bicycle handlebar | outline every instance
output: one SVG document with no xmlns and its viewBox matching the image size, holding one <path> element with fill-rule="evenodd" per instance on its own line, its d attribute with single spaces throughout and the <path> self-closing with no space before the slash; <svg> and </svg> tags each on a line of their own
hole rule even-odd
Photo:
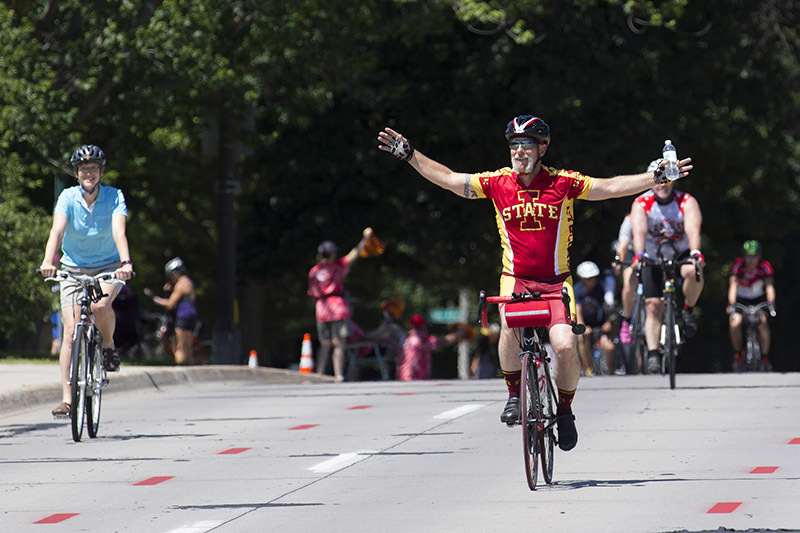
<svg viewBox="0 0 800 533">
<path fill-rule="evenodd" d="M 93 285 L 95 281 L 107 281 L 113 283 L 120 283 L 124 285 L 125 281 L 117 278 L 116 277 L 114 272 L 104 272 L 92 276 L 81 274 L 77 274 L 63 270 L 57 270 L 55 277 L 47 277 L 43 279 L 47 282 L 59 282 L 63 280 L 71 278 L 84 285 Z M 36 272 L 41 274 L 41 269 L 36 268 Z M 132 277 L 135 277 L 135 272 L 132 272 Z"/>
<path fill-rule="evenodd" d="M 531 293 L 513 293 L 508 296 L 486 296 L 485 291 L 481 290 L 479 304 L 479 318 L 481 327 L 488 327 L 487 310 L 488 304 L 501 304 L 531 300 L 539 300 L 543 299 L 539 292 Z M 586 331 L 586 326 L 573 320 L 569 311 L 570 296 L 566 287 L 562 287 L 562 300 L 567 311 L 568 318 L 572 331 L 576 335 L 581 335 Z"/>
<path fill-rule="evenodd" d="M 776 312 L 771 302 L 764 302 L 760 302 L 754 305 L 748 305 L 737 302 L 733 304 L 730 316 L 737 314 L 739 312 L 751 314 L 755 314 L 766 308 L 772 318 L 776 317 Z"/>
<path fill-rule="evenodd" d="M 646 256 L 642 256 L 639 260 L 639 266 L 637 271 L 637 275 L 639 274 L 643 265 L 648 264 L 652 266 L 673 266 L 678 267 L 688 264 L 694 264 L 695 270 L 695 280 L 699 282 L 700 280 L 700 267 L 698 261 L 694 260 L 691 256 L 679 261 L 674 259 L 678 254 L 677 250 L 673 241 L 663 241 L 658 245 L 657 252 L 657 259 L 650 258 Z M 662 253 L 662 249 L 665 245 L 669 245 L 673 251 L 673 259 L 665 259 Z"/>
</svg>

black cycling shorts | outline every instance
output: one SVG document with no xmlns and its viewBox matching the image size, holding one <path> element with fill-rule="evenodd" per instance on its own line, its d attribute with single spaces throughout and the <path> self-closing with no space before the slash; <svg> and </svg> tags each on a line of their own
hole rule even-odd
<svg viewBox="0 0 800 533">
<path fill-rule="evenodd" d="M 662 267 L 650 265 L 643 265 L 642 273 L 643 293 L 646 298 L 652 298 L 661 297 L 663 293 L 664 283 L 662 275 Z M 681 261 L 689 257 L 691 251 L 687 250 L 678 255 L 677 260 Z M 676 280 L 676 286 L 681 285 L 682 279 L 679 274 Z"/>
</svg>

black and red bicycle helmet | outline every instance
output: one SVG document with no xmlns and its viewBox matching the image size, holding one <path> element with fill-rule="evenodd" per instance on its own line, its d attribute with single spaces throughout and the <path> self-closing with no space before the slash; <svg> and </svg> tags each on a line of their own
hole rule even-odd
<svg viewBox="0 0 800 533">
<path fill-rule="evenodd" d="M 532 115 L 521 115 L 511 120 L 507 125 L 505 135 L 508 140 L 514 136 L 523 136 L 535 138 L 544 144 L 549 146 L 550 142 L 550 126 L 540 118 Z"/>
</svg>

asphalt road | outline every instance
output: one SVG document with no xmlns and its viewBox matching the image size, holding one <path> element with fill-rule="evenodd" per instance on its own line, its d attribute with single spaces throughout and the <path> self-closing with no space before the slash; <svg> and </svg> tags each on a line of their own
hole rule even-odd
<svg viewBox="0 0 800 533">
<path fill-rule="evenodd" d="M 670 391 L 665 376 L 583 378 L 575 403 L 580 442 L 572 452 L 556 451 L 554 484 L 530 492 L 524 478 L 520 428 L 508 429 L 498 421 L 506 396 L 502 381 L 328 384 L 199 383 L 105 394 L 99 438 L 72 443 L 68 423 L 51 419 L 48 405 L 0 415 L 0 531 L 179 532 L 183 533 L 273 531 L 302 532 L 487 532 L 491 531 L 624 532 L 800 530 L 800 374 L 720 375 L 678 375 L 678 389 Z"/>
</svg>

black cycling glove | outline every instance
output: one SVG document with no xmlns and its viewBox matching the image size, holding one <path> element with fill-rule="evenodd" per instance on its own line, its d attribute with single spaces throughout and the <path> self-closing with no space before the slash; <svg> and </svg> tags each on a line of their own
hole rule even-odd
<svg viewBox="0 0 800 533">
<path fill-rule="evenodd" d="M 404 161 L 408 161 L 413 155 L 415 151 L 408 140 L 401 140 L 400 136 L 393 138 L 391 143 L 388 147 L 391 154 Z"/>
</svg>

